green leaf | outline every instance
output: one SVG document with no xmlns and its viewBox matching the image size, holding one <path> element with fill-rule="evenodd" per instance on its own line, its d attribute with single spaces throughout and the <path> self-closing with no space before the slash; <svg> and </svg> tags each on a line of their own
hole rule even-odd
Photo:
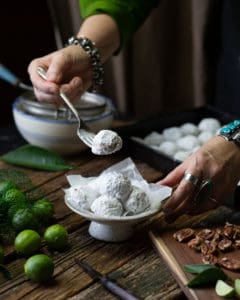
<svg viewBox="0 0 240 300">
<path fill-rule="evenodd" d="M 2 264 L 0 264 L 0 272 L 2 272 L 3 276 L 7 279 L 11 279 L 13 277 L 10 271 Z"/>
<path fill-rule="evenodd" d="M 192 288 L 210 286 L 215 285 L 216 283 L 219 279 L 223 280 L 227 280 L 228 278 L 228 277 L 221 269 L 216 267 L 217 268 L 212 268 L 204 270 L 191 280 L 187 283 L 187 286 Z"/>
<path fill-rule="evenodd" d="M 189 265 L 184 265 L 184 270 L 187 272 L 195 274 L 198 274 L 206 270 L 211 269 L 216 269 L 217 267 L 215 265 L 211 264 L 193 264 Z"/>
<path fill-rule="evenodd" d="M 56 171 L 69 170 L 73 168 L 73 166 L 69 165 L 63 160 L 59 154 L 51 150 L 45 149 L 38 146 L 32 145 L 25 145 L 14 150 L 9 152 L 0 158 L 6 163 L 25 167 L 42 170 L 51 171 Z"/>
</svg>

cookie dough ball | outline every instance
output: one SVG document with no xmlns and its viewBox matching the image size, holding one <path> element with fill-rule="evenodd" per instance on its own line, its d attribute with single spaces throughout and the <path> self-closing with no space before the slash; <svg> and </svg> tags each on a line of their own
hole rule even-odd
<svg viewBox="0 0 240 300">
<path fill-rule="evenodd" d="M 191 151 L 179 151 L 174 154 L 174 159 L 181 161 L 184 161 L 187 157 L 191 155 Z"/>
<path fill-rule="evenodd" d="M 190 135 L 195 135 L 195 136 L 199 134 L 199 131 L 198 126 L 192 123 L 188 122 L 189 123 L 184 123 L 184 124 L 180 126 L 180 128 L 182 132 L 183 136 Z"/>
<path fill-rule="evenodd" d="M 211 131 L 215 133 L 217 132 L 217 131 L 221 126 L 220 122 L 215 118 L 205 118 L 203 119 L 199 122 L 198 127 L 200 131 Z"/>
<path fill-rule="evenodd" d="M 192 135 L 188 135 L 184 137 L 183 137 L 177 141 L 177 145 L 180 149 L 190 151 L 194 148 L 200 144 L 200 143 L 197 137 Z"/>
<path fill-rule="evenodd" d="M 102 177 L 98 183 L 99 189 L 101 194 L 106 194 L 110 196 L 114 197 L 121 201 L 123 203 L 124 203 L 130 194 L 132 190 L 132 187 L 131 182 L 128 177 L 119 172 L 109 172 Z"/>
<path fill-rule="evenodd" d="M 144 191 L 139 188 L 134 186 L 132 191 L 124 206 L 127 215 L 137 214 L 146 211 L 149 207 L 150 209 L 150 201 L 147 195 Z"/>
<path fill-rule="evenodd" d="M 165 129 L 164 129 L 162 133 L 165 139 L 165 140 L 170 141 L 174 141 L 174 143 L 177 139 L 181 138 L 182 134 L 181 129 L 178 127 L 170 127 Z"/>
<path fill-rule="evenodd" d="M 90 208 L 93 213 L 99 216 L 106 217 L 117 216 L 121 216 L 123 213 L 123 207 L 121 203 L 115 198 L 109 195 L 108 195 L 104 194 L 106 195 L 101 195 L 101 196 L 94 200 Z"/>
<path fill-rule="evenodd" d="M 173 156 L 177 150 L 177 148 L 176 144 L 170 141 L 166 141 L 162 143 L 158 148 L 159 151 L 170 156 Z"/>
<path fill-rule="evenodd" d="M 120 136 L 115 132 L 111 130 L 101 130 L 93 137 L 92 147 L 91 149 L 93 154 L 100 155 L 108 155 L 113 153 L 121 149 L 122 147 L 122 140 Z"/>
<path fill-rule="evenodd" d="M 164 139 L 163 135 L 155 131 L 154 131 L 150 133 L 146 136 L 145 136 L 144 140 L 145 144 L 149 145 L 150 146 L 158 146 L 162 143 Z"/>
<path fill-rule="evenodd" d="M 214 136 L 215 136 L 214 132 L 210 131 L 203 131 L 199 134 L 198 138 L 201 144 L 203 144 L 209 140 Z"/>
<path fill-rule="evenodd" d="M 99 195 L 96 191 L 91 189 L 92 188 L 76 186 L 73 186 L 68 189 L 65 190 L 66 200 L 77 209 L 84 210 L 90 210 L 90 207 L 92 203 Z"/>
</svg>

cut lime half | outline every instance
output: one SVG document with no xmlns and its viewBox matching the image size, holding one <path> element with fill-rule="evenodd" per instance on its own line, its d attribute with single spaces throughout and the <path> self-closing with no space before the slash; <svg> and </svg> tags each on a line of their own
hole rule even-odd
<svg viewBox="0 0 240 300">
<path fill-rule="evenodd" d="M 235 295 L 235 291 L 234 287 L 231 286 L 222 280 L 218 280 L 215 287 L 215 290 L 218 296 L 223 297 L 231 297 Z"/>
</svg>

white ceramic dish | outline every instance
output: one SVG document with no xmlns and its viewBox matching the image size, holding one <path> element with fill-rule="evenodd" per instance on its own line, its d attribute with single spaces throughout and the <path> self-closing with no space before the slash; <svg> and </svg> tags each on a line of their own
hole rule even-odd
<svg viewBox="0 0 240 300">
<path fill-rule="evenodd" d="M 133 235 L 134 231 L 134 225 L 158 213 L 161 209 L 161 205 L 159 205 L 146 211 L 142 213 L 131 216 L 114 217 L 109 217 L 107 218 L 95 215 L 89 211 L 85 210 L 80 210 L 73 207 L 69 201 L 68 202 L 65 197 L 65 203 L 72 211 L 81 216 L 91 221 L 89 228 L 89 234 L 93 237 L 100 240 L 111 242 L 118 242 L 128 240 Z M 169 194 L 166 198 L 171 195 L 169 189 Z"/>
<path fill-rule="evenodd" d="M 56 119 L 32 114 L 24 108 L 21 98 L 17 98 L 13 105 L 13 115 L 16 127 L 22 136 L 28 143 L 53 150 L 63 155 L 75 154 L 87 148 L 80 140 L 76 134 L 77 122 L 74 118 L 64 119 Z M 96 115 L 83 117 L 84 120 L 94 132 L 98 132 L 100 130 L 110 128 L 113 120 L 113 110 L 109 99 L 105 97 L 107 103 L 106 107 L 102 113 Z"/>
</svg>

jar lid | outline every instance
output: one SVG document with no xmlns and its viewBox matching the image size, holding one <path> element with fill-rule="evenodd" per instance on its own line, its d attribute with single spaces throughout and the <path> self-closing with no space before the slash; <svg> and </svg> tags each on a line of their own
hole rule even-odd
<svg viewBox="0 0 240 300">
<path fill-rule="evenodd" d="M 44 117 L 56 119 L 73 119 L 75 118 L 69 108 L 64 106 L 57 107 L 53 104 L 50 103 L 40 102 L 35 98 L 34 94 L 30 92 L 26 92 L 19 97 L 22 109 L 26 112 L 30 114 L 39 116 Z M 85 92 L 80 98 L 78 102 L 74 105 L 79 114 L 80 117 L 89 117 L 98 115 L 104 112 L 107 106 L 107 102 L 106 97 L 102 96 L 103 95 L 93 93 Z"/>
</svg>

